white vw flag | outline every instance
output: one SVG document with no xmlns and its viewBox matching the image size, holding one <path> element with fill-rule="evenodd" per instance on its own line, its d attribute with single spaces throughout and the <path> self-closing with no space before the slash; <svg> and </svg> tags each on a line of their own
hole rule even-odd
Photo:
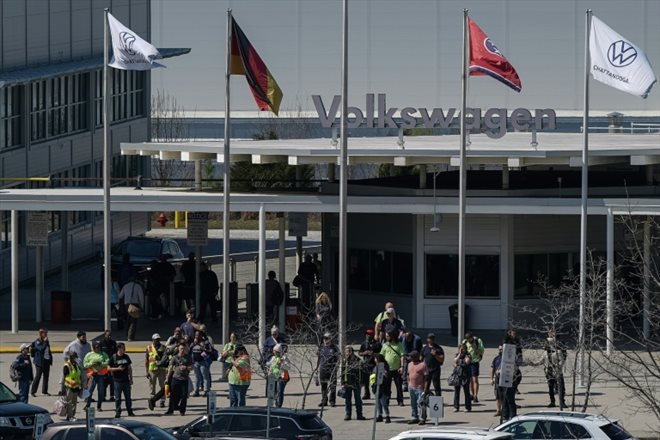
<svg viewBox="0 0 660 440">
<path fill-rule="evenodd" d="M 646 98 L 657 79 L 647 58 L 643 51 L 638 47 L 614 31 L 597 17 L 593 16 L 590 33 L 590 39 L 591 73 L 594 79 L 625 92 Z"/>
<path fill-rule="evenodd" d="M 108 20 L 112 42 L 113 55 L 110 61 L 109 66 L 119 69 L 126 70 L 148 70 L 154 67 L 165 67 L 153 61 L 162 57 L 158 50 L 152 45 L 138 36 L 138 35 L 125 26 L 109 13 Z"/>
</svg>

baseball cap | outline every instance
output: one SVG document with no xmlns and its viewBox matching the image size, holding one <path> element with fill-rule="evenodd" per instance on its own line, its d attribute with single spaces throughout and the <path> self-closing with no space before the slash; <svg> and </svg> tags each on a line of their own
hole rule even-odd
<svg viewBox="0 0 660 440">
<path fill-rule="evenodd" d="M 279 344 L 277 344 L 273 347 L 273 351 L 282 352 L 282 348 L 281 344 L 277 343 Z"/>
<path fill-rule="evenodd" d="M 159 339 L 161 339 L 161 337 L 158 333 L 154 333 L 152 336 L 152 340 Z"/>
<path fill-rule="evenodd" d="M 323 334 L 323 338 L 326 338 L 331 339 L 332 335 L 328 332 L 327 332 Z"/>
<path fill-rule="evenodd" d="M 373 329 L 367 329 L 366 332 L 366 334 L 374 335 L 374 333 L 375 333 Z"/>
<path fill-rule="evenodd" d="M 24 343 L 20 345 L 20 349 L 21 351 L 25 349 L 30 347 L 30 344 L 26 343 Z"/>
<path fill-rule="evenodd" d="M 427 338 L 428 339 L 433 339 L 435 338 L 435 334 L 433 333 L 428 333 Z"/>
</svg>

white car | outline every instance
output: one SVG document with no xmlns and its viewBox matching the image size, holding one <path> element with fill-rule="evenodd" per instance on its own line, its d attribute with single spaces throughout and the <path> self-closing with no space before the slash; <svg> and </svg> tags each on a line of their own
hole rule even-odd
<svg viewBox="0 0 660 440">
<path fill-rule="evenodd" d="M 403 432 L 389 440 L 434 440 L 438 439 L 453 440 L 512 440 L 511 434 L 495 431 L 491 429 L 454 427 L 426 427 L 426 428 L 407 431 Z"/>
<path fill-rule="evenodd" d="M 535 412 L 517 416 L 494 429 L 498 431 L 513 434 L 513 440 L 523 440 L 550 439 L 557 440 L 572 439 L 615 440 L 622 440 L 635 439 L 617 421 L 604 416 L 577 412 Z"/>
</svg>

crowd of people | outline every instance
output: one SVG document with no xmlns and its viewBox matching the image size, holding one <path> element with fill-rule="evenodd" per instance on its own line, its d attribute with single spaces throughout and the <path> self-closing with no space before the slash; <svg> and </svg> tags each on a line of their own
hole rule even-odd
<svg viewBox="0 0 660 440">
<path fill-rule="evenodd" d="M 123 408 L 128 416 L 133 416 L 132 387 L 141 375 L 134 373 L 142 364 L 149 387 L 148 407 L 153 412 L 157 405 L 165 410 L 164 414 L 186 414 L 188 398 L 206 396 L 212 388 L 212 366 L 216 361 L 223 366 L 219 380 L 228 382 L 229 406 L 245 406 L 255 364 L 266 381 L 266 393 L 277 408 L 283 406 L 292 366 L 285 337 L 274 324 L 256 359 L 251 357 L 235 331 L 218 351 L 203 322 L 196 320 L 194 310 L 187 310 L 184 320 L 163 343 L 159 333 L 154 333 L 144 352 L 144 362 L 135 363 L 127 353 L 125 344 L 114 339 L 109 329 L 90 343 L 85 332 L 80 330 L 64 350 L 59 393 L 65 409 L 61 416 L 74 421 L 79 398 L 87 409 L 95 402 L 97 410 L 102 410 L 105 401 L 114 402 L 114 417 L 121 417 Z M 327 294 L 321 293 L 316 300 L 314 313 L 321 342 L 316 353 L 315 381 L 321 392 L 319 407 L 336 407 L 337 396 L 344 398 L 345 420 L 351 420 L 354 412 L 357 420 L 365 420 L 362 401 L 375 398 L 378 422 L 390 423 L 390 399 L 399 406 L 410 405 L 410 424 L 426 424 L 429 396 L 442 395 L 441 370 L 445 365 L 447 382 L 453 390 L 453 409 L 458 412 L 462 405 L 469 413 L 480 398 L 480 366 L 484 360 L 485 346 L 481 338 L 469 331 L 452 355 L 447 355 L 431 332 L 424 339 L 407 326 L 389 301 L 374 320 L 374 327 L 366 329 L 363 343 L 341 347 L 336 346 L 336 327 L 332 318 L 332 305 Z M 508 420 L 517 414 L 516 396 L 522 377 L 519 367 L 523 364 L 522 344 L 515 330 L 511 329 L 504 336 L 497 355 L 490 364 L 490 381 L 496 400 L 496 415 Z M 46 328 L 41 328 L 34 342 L 20 345 L 20 353 L 11 365 L 12 379 L 17 383 L 19 399 L 25 403 L 41 387 L 42 394 L 48 395 L 50 371 L 54 359 Z M 555 333 L 551 331 L 544 346 L 544 364 L 551 407 L 565 406 L 565 388 L 563 370 L 567 354 Z M 513 387 L 499 387 L 503 344 L 512 344 L 516 350 Z M 382 380 L 376 381 L 379 368 L 383 369 Z"/>
</svg>

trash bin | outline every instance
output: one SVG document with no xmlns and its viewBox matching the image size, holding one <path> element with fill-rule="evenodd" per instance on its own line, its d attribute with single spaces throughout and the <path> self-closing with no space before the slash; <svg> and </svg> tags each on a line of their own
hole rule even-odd
<svg viewBox="0 0 660 440">
<path fill-rule="evenodd" d="M 449 313 L 451 332 L 451 336 L 458 336 L 458 311 L 459 309 L 458 304 L 453 304 L 448 307 Z M 465 303 L 464 305 L 464 328 L 467 329 L 469 328 L 469 322 L 468 318 L 469 308 Z"/>
<path fill-rule="evenodd" d="M 57 324 L 69 324 L 71 321 L 71 291 L 51 291 L 51 322 Z"/>
<path fill-rule="evenodd" d="M 253 319 L 259 316 L 259 283 L 246 283 L 246 315 L 248 319 Z"/>
<path fill-rule="evenodd" d="M 229 283 L 229 319 L 236 319 L 238 316 L 238 283 L 234 281 Z M 223 297 L 223 285 L 221 282 L 218 296 L 221 298 Z M 222 308 L 226 305 L 222 304 Z"/>
<path fill-rule="evenodd" d="M 295 330 L 299 328 L 301 323 L 300 308 L 298 299 L 288 299 L 286 303 L 285 313 L 285 317 L 286 327 L 289 329 Z"/>
</svg>

